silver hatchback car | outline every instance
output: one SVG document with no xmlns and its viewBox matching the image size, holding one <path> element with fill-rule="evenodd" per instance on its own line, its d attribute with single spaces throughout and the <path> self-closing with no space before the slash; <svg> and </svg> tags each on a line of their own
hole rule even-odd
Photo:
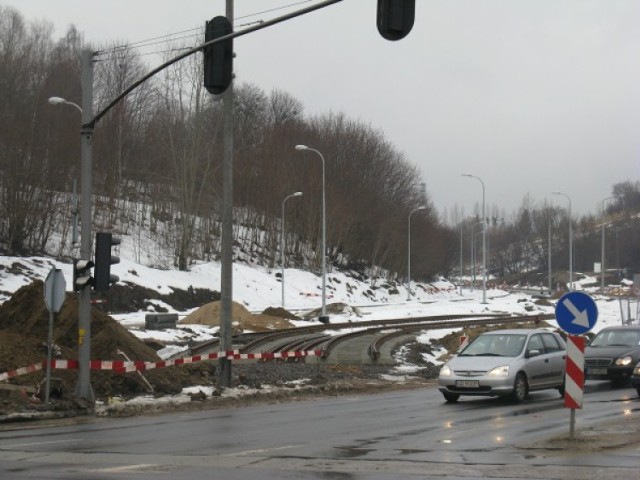
<svg viewBox="0 0 640 480">
<path fill-rule="evenodd" d="M 437 385 L 447 402 L 456 402 L 461 395 L 476 396 L 509 397 L 516 402 L 521 402 L 527 397 L 530 391 L 546 389 L 557 389 L 564 396 L 564 379 L 566 364 L 566 344 L 560 334 L 543 329 L 509 329 L 483 333 L 477 337 L 441 368 Z"/>
</svg>

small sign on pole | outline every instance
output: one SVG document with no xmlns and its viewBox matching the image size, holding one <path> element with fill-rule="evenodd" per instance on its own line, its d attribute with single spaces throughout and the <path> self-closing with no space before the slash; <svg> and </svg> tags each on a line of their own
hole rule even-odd
<svg viewBox="0 0 640 480">
<path fill-rule="evenodd" d="M 47 347 L 47 361 L 45 393 L 45 402 L 49 403 L 52 355 L 53 341 L 53 328 L 54 314 L 59 312 L 64 302 L 66 285 L 64 277 L 60 269 L 52 268 L 47 276 L 44 286 L 44 296 L 45 303 L 50 313 L 49 318 L 49 326 Z"/>
<path fill-rule="evenodd" d="M 581 292 L 569 292 L 560 298 L 557 303 L 555 313 L 558 324 L 568 335 L 564 401 L 564 406 L 571 409 L 570 424 L 570 437 L 574 438 L 575 420 L 575 409 L 582 408 L 584 381 L 584 352 L 585 344 L 583 334 L 591 330 L 597 322 L 598 312 L 596 304 L 590 296 Z"/>
</svg>

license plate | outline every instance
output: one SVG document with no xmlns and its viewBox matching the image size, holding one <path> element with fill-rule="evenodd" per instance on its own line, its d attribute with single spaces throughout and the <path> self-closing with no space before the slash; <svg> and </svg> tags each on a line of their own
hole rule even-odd
<svg viewBox="0 0 640 480">
<path fill-rule="evenodd" d="M 456 383 L 456 387 L 467 388 L 479 388 L 479 381 L 475 380 L 457 380 Z"/>
<path fill-rule="evenodd" d="M 588 368 L 587 370 L 587 374 L 592 375 L 607 375 L 607 369 L 605 368 Z"/>
</svg>

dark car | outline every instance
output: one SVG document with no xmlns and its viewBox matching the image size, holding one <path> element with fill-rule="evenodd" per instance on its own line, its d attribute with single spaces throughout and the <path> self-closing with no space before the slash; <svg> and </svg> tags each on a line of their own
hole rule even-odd
<svg viewBox="0 0 640 480">
<path fill-rule="evenodd" d="M 618 385 L 628 384 L 635 366 L 640 360 L 640 326 L 615 326 L 602 329 L 591 341 L 585 349 L 585 380 L 609 380 Z"/>
<path fill-rule="evenodd" d="M 639 396 L 640 396 L 640 363 L 638 363 L 635 367 L 633 371 L 633 373 L 630 380 L 631 380 L 631 384 L 636 390 Z"/>
</svg>

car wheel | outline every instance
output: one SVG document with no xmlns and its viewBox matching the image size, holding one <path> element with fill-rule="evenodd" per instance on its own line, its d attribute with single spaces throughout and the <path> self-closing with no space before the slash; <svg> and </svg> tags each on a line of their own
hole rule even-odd
<svg viewBox="0 0 640 480">
<path fill-rule="evenodd" d="M 638 395 L 640 398 L 640 387 L 638 387 L 637 390 Z"/>
<path fill-rule="evenodd" d="M 445 393 L 443 391 L 443 395 L 445 399 L 448 403 L 453 403 L 457 402 L 460 396 L 459 394 Z"/>
<path fill-rule="evenodd" d="M 624 388 L 629 383 L 628 379 L 624 378 L 617 378 L 613 380 L 612 379 L 611 384 L 613 388 Z"/>
<path fill-rule="evenodd" d="M 525 400 L 528 394 L 528 385 L 526 377 L 523 373 L 518 373 L 514 382 L 514 385 L 511 397 L 514 402 L 519 403 Z"/>
</svg>

